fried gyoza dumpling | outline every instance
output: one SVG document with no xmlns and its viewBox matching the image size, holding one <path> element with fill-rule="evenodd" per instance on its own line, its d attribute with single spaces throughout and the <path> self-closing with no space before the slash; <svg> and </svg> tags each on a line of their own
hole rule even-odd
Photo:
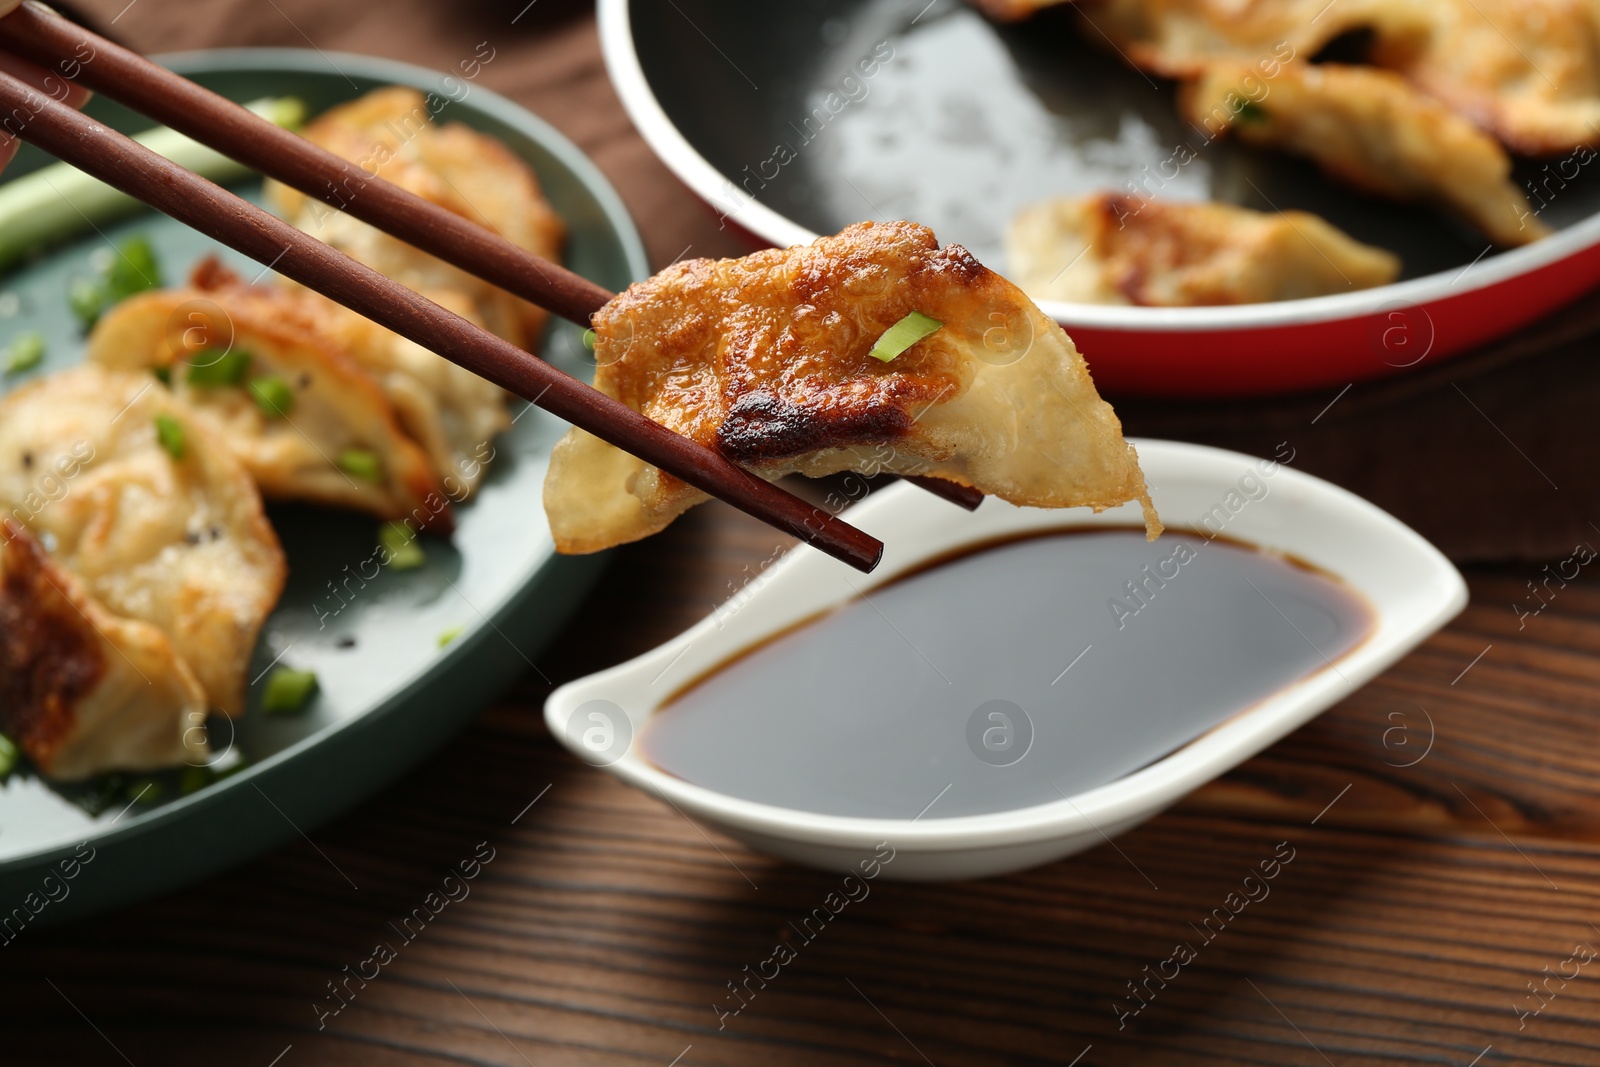
<svg viewBox="0 0 1600 1067">
<path fill-rule="evenodd" d="M 1415 0 L 1265 0 L 1104 0 L 1079 6 L 1088 41 L 1109 41 L 1127 60 L 1143 70 L 1174 78 L 1197 77 L 1213 64 L 1230 61 L 1255 67 L 1258 77 L 1270 80 L 1291 60 L 1307 60 L 1330 40 L 1359 27 L 1393 40 L 1427 31 L 1427 9 Z"/>
<path fill-rule="evenodd" d="M 564 225 L 543 197 L 534 172 L 497 140 L 458 124 L 435 126 L 430 119 L 446 101 L 405 88 L 388 88 L 329 111 L 301 131 L 308 140 L 429 201 L 497 232 L 514 244 L 551 260 L 559 259 L 564 239 Z M 312 295 L 324 312 L 323 326 L 388 392 L 408 431 L 424 446 L 441 478 L 460 482 L 469 494 L 480 479 L 489 441 L 510 425 L 504 390 L 323 298 Z M 268 183 L 273 203 L 293 225 L 520 347 L 534 348 L 549 313 L 349 216 L 283 186 Z"/>
<path fill-rule="evenodd" d="M 1384 250 L 1361 244 L 1314 214 L 1298 211 L 1264 213 L 1222 203 L 1160 201 L 1111 193 L 1043 202 L 1018 212 L 1008 231 L 1007 250 L 1013 278 L 1033 298 L 1104 304 L 1175 306 L 1242 304 L 1304 298 L 1389 284 L 1399 275 L 1400 259 Z"/>
<path fill-rule="evenodd" d="M 89 337 L 89 360 L 116 370 L 164 371 L 175 394 L 210 419 L 268 498 L 308 501 L 360 510 L 391 521 L 412 518 L 417 525 L 448 533 L 452 515 L 425 453 L 406 435 L 386 394 L 337 345 L 320 334 L 303 298 L 277 286 L 246 286 L 211 260 L 197 268 L 194 288 L 150 292 L 126 300 L 107 313 Z"/>
<path fill-rule="evenodd" d="M 1468 219 L 1497 245 L 1524 245 L 1549 233 L 1510 176 L 1512 162 L 1498 143 L 1466 120 L 1416 90 L 1397 74 L 1372 68 L 1325 64 L 1287 64 L 1271 82 L 1269 91 L 1254 100 L 1245 87 L 1260 84 L 1252 67 L 1218 64 L 1184 88 L 1179 100 L 1189 121 L 1212 134 L 1228 130 L 1248 144 L 1278 148 L 1309 157 L 1328 172 L 1364 190 L 1397 199 L 1439 202 Z"/>
<path fill-rule="evenodd" d="M 910 223 L 858 224 L 806 246 L 760 252 L 742 259 L 682 261 L 618 296 L 595 316 L 597 389 L 769 479 L 793 472 L 819 476 L 853 468 L 939 476 L 1022 505 L 1105 509 L 1141 499 L 1151 530 L 1159 529 L 1133 449 L 1123 441 L 1117 416 L 1095 391 L 1084 362 L 1065 333 L 1009 282 L 985 268 L 960 246 L 940 247 L 929 229 Z M 559 551 L 584 553 L 653 534 L 706 495 L 576 428 L 555 447 L 545 489 L 545 504 Z M 915 312 L 942 325 L 886 362 L 869 354 L 887 331 Z"/>
<path fill-rule="evenodd" d="M 321 336 L 335 342 L 383 388 L 407 432 L 422 447 L 451 499 L 462 502 L 474 492 L 495 452 L 490 442 L 512 424 L 501 387 L 338 305 L 310 293 L 303 293 L 302 306 L 306 321 Z M 424 290 L 421 295 L 481 326 L 473 303 L 455 290 Z"/>
<path fill-rule="evenodd" d="M 1498 137 L 1515 151 L 1534 155 L 1553 154 L 1600 143 L 1600 10 L 1589 0 L 1410 0 L 1426 30 L 1390 28 L 1377 34 L 1372 53 L 1373 62 L 1402 72 L 1415 84 Z"/>
<path fill-rule="evenodd" d="M 60 565 L 78 577 L 87 593 L 113 614 L 151 624 L 165 633 L 201 684 L 211 707 L 233 716 L 243 712 L 246 670 L 262 625 L 281 593 L 286 575 L 285 560 L 251 476 L 204 417 L 176 398 L 149 373 L 130 374 L 87 365 L 37 380 L 0 399 L 0 509 L 32 530 Z"/>
<path fill-rule="evenodd" d="M 1069 0 L 971 0 L 972 5 L 992 18 L 1003 21 L 1015 21 L 1023 19 L 1044 8 L 1055 6 L 1069 2 Z"/>
<path fill-rule="evenodd" d="M 1091 39 L 1107 39 L 1137 67 L 1171 77 L 1196 78 L 1212 63 L 1227 61 L 1256 65 L 1259 74 L 1270 81 L 1281 61 L 1308 59 L 1335 37 L 1358 29 L 1372 32 L 1371 62 L 1401 73 L 1419 87 L 1520 152 L 1545 155 L 1600 142 L 1600 17 L 1590 0 L 1337 0 L 1107 0 L 1081 7 Z"/>
<path fill-rule="evenodd" d="M 434 125 L 431 117 L 449 102 L 408 88 L 394 87 L 379 90 L 326 112 L 300 130 L 302 136 L 330 152 L 422 198 L 495 231 L 515 245 L 551 260 L 559 257 L 564 237 L 564 225 L 543 197 L 535 173 L 498 140 L 459 124 Z M 476 307 L 478 320 L 497 335 L 525 348 L 533 342 L 548 313 L 420 250 L 285 186 L 271 182 L 268 192 L 274 205 L 290 223 L 414 291 L 451 290 L 467 295 Z"/>
<path fill-rule="evenodd" d="M 26 528 L 9 519 L 0 519 L 0 730 L 17 743 L 45 776 L 59 780 L 79 780 L 107 770 L 150 771 L 188 762 L 198 765 L 206 757 L 204 691 L 167 636 L 155 626 L 112 614 L 86 592 L 77 578 L 50 558 Z"/>
</svg>

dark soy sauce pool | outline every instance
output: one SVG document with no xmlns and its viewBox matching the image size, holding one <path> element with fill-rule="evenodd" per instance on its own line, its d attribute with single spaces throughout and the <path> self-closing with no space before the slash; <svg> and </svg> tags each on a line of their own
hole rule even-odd
<svg viewBox="0 0 1600 1067">
<path fill-rule="evenodd" d="M 1116 529 L 1046 534 L 979 548 L 891 583 L 727 662 L 673 698 L 649 723 L 640 738 L 644 755 L 666 772 L 727 795 L 810 812 L 859 817 L 934 818 L 1001 812 L 1058 800 L 1126 776 L 1310 673 L 1327 669 L 1371 633 L 1374 615 L 1359 595 L 1326 574 L 1236 542 L 1172 532 L 1149 544 L 1141 531 Z"/>
</svg>

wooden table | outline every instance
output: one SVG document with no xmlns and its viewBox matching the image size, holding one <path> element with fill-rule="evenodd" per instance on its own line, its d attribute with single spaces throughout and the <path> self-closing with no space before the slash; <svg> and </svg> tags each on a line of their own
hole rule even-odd
<svg viewBox="0 0 1600 1067">
<path fill-rule="evenodd" d="M 39 931 L 0 954 L 0 1064 L 309 1067 L 310 1065 L 1590 1064 L 1600 1062 L 1600 583 L 1586 571 L 1534 618 L 1513 614 L 1539 566 L 1473 570 L 1472 607 L 1403 663 L 1292 737 L 1108 847 L 1017 877 L 954 885 L 877 884 L 720 1030 L 713 1007 L 837 878 L 765 860 L 564 755 L 543 729 L 539 708 L 550 686 L 532 674 L 427 766 L 311 838 L 202 885 L 63 931 Z M 603 583 L 556 646 L 536 658 L 555 683 L 649 649 L 702 616 L 781 542 L 758 524 L 716 504 L 700 509 L 652 541 L 616 552 Z M 515 42 L 553 58 L 491 69 L 486 78 L 566 127 L 616 178 L 647 230 L 656 261 L 732 250 L 618 118 L 582 4 L 536 7 Z M 148 2 L 117 24 L 134 45 L 277 43 L 379 51 L 443 66 L 503 11 L 407 2 L 368 10 L 278 0 L 267 7 L 228 1 L 201 10 Z M 390 924 L 423 905 L 459 862 L 491 855 L 467 895 L 404 941 Z M 1275 852 L 1294 855 L 1271 884 L 1208 942 L 1198 931 Z M 342 1010 L 328 996 L 386 940 L 396 956 L 365 984 L 348 979 Z M 1181 941 L 1197 956 L 1166 983 L 1148 977 Z M 108 22 L 125 0 L 92 6 Z"/>
<path fill-rule="evenodd" d="M 1528 577 L 1520 571 L 1474 571 L 1468 613 L 1383 677 L 1271 750 L 1108 847 L 1023 875 L 961 885 L 878 884 L 720 1031 L 712 1006 L 837 879 L 760 858 L 563 754 L 545 732 L 538 710 L 548 687 L 532 675 L 427 767 L 304 843 L 172 896 L 68 930 L 45 932 L 4 950 L 5 1063 L 212 1065 L 419 1064 L 679 1064 L 1064 1063 L 1128 1063 L 1391 1064 L 1594 1063 L 1599 990 L 1575 945 L 1600 945 L 1594 720 L 1600 675 L 1600 590 L 1576 582 L 1521 631 L 1509 605 Z M 556 682 L 644 650 L 687 625 L 779 542 L 751 520 L 712 504 L 650 542 L 625 549 L 564 638 L 537 661 Z M 404 944 L 389 925 L 417 907 L 483 841 L 495 855 L 462 899 Z M 1194 930 L 1285 840 L 1295 859 L 1208 944 Z M 401 945 L 396 958 L 319 1031 L 316 1004 L 382 940 Z M 1119 1030 L 1114 1006 L 1184 940 L 1199 956 Z M 1564 970 L 1572 977 L 1535 1017 L 1527 983 Z"/>
</svg>

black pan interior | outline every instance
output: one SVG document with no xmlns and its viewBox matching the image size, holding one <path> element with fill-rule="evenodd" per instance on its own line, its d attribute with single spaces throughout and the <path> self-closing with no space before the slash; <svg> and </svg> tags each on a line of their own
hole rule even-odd
<svg viewBox="0 0 1600 1067">
<path fill-rule="evenodd" d="M 1135 71 L 1064 8 L 1048 10 L 1021 25 L 994 25 L 958 0 L 808 0 L 762 5 L 747 0 L 654 0 L 632 5 L 632 27 L 644 72 L 664 110 L 697 150 L 738 190 L 721 198 L 730 207 L 746 194 L 814 231 L 826 234 L 863 219 L 907 218 L 930 225 L 942 240 L 963 243 L 990 264 L 1003 264 L 1003 233 L 1010 218 L 1022 205 L 1059 195 L 1135 186 L 1161 198 L 1219 200 L 1264 210 L 1297 208 L 1317 213 L 1357 238 L 1401 254 L 1406 278 L 1464 266 L 1483 255 L 1486 242 L 1466 225 L 1425 207 L 1392 203 L 1356 193 L 1295 158 L 1238 147 L 1225 139 L 1208 143 L 1176 115 L 1173 84 Z M 1553 196 L 1540 217 L 1558 229 L 1600 211 L 1600 180 L 1588 168 Z M 1548 161 L 1519 161 L 1518 178 L 1534 183 Z M 1191 162 L 1175 162 L 1183 143 L 1198 148 Z"/>
</svg>

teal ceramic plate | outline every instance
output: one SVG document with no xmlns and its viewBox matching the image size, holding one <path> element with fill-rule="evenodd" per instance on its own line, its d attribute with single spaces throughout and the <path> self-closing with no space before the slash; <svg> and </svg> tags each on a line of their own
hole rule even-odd
<svg viewBox="0 0 1600 1067">
<path fill-rule="evenodd" d="M 250 675 L 257 679 L 276 661 L 317 672 L 321 690 L 302 714 L 267 716 L 259 708 L 262 684 L 252 684 L 250 709 L 238 722 L 212 719 L 209 739 L 223 767 L 243 761 L 245 769 L 184 796 L 178 772 L 155 778 L 161 785 L 130 805 L 127 787 L 57 789 L 24 772 L 0 785 L 0 920 L 11 918 L 5 940 L 21 925 L 43 925 L 105 909 L 184 884 L 268 850 L 320 824 L 417 763 L 532 663 L 598 573 L 598 558 L 556 556 L 540 501 L 548 453 L 566 424 L 531 408 L 495 443 L 496 460 L 478 498 L 458 510 L 459 529 L 450 542 L 425 539 L 428 561 L 421 570 L 371 574 L 377 523 L 365 517 L 312 508 L 276 507 L 270 512 L 289 558 L 291 577 L 282 601 L 266 625 Z M 546 123 L 464 77 L 366 57 L 293 50 L 225 50 L 166 56 L 165 65 L 236 101 L 287 95 L 302 98 L 313 114 L 383 85 L 404 84 L 451 99 L 437 118 L 471 125 L 500 139 L 536 169 L 549 200 L 569 224 L 568 266 L 616 290 L 648 273 L 641 242 L 619 199 L 593 164 Z M 140 233 L 152 240 L 171 285 L 214 244 L 163 216 L 146 212 L 60 248 L 0 278 L 0 345 L 22 332 L 40 330 L 49 341 L 46 363 L 28 374 L 0 378 L 0 392 L 82 359 L 82 337 L 65 301 L 70 277 L 89 274 L 110 243 Z M 586 354 L 577 327 L 558 322 L 543 339 L 543 356 L 587 378 Z M 90 112 L 112 127 L 133 133 L 154 124 L 103 99 Z M 74 854 L 80 859 L 71 883 L 45 879 Z M 49 162 L 28 148 L 7 178 Z M 260 269 L 224 249 L 224 258 L 252 278 Z M 236 189 L 253 199 L 261 192 L 258 179 Z"/>
</svg>

